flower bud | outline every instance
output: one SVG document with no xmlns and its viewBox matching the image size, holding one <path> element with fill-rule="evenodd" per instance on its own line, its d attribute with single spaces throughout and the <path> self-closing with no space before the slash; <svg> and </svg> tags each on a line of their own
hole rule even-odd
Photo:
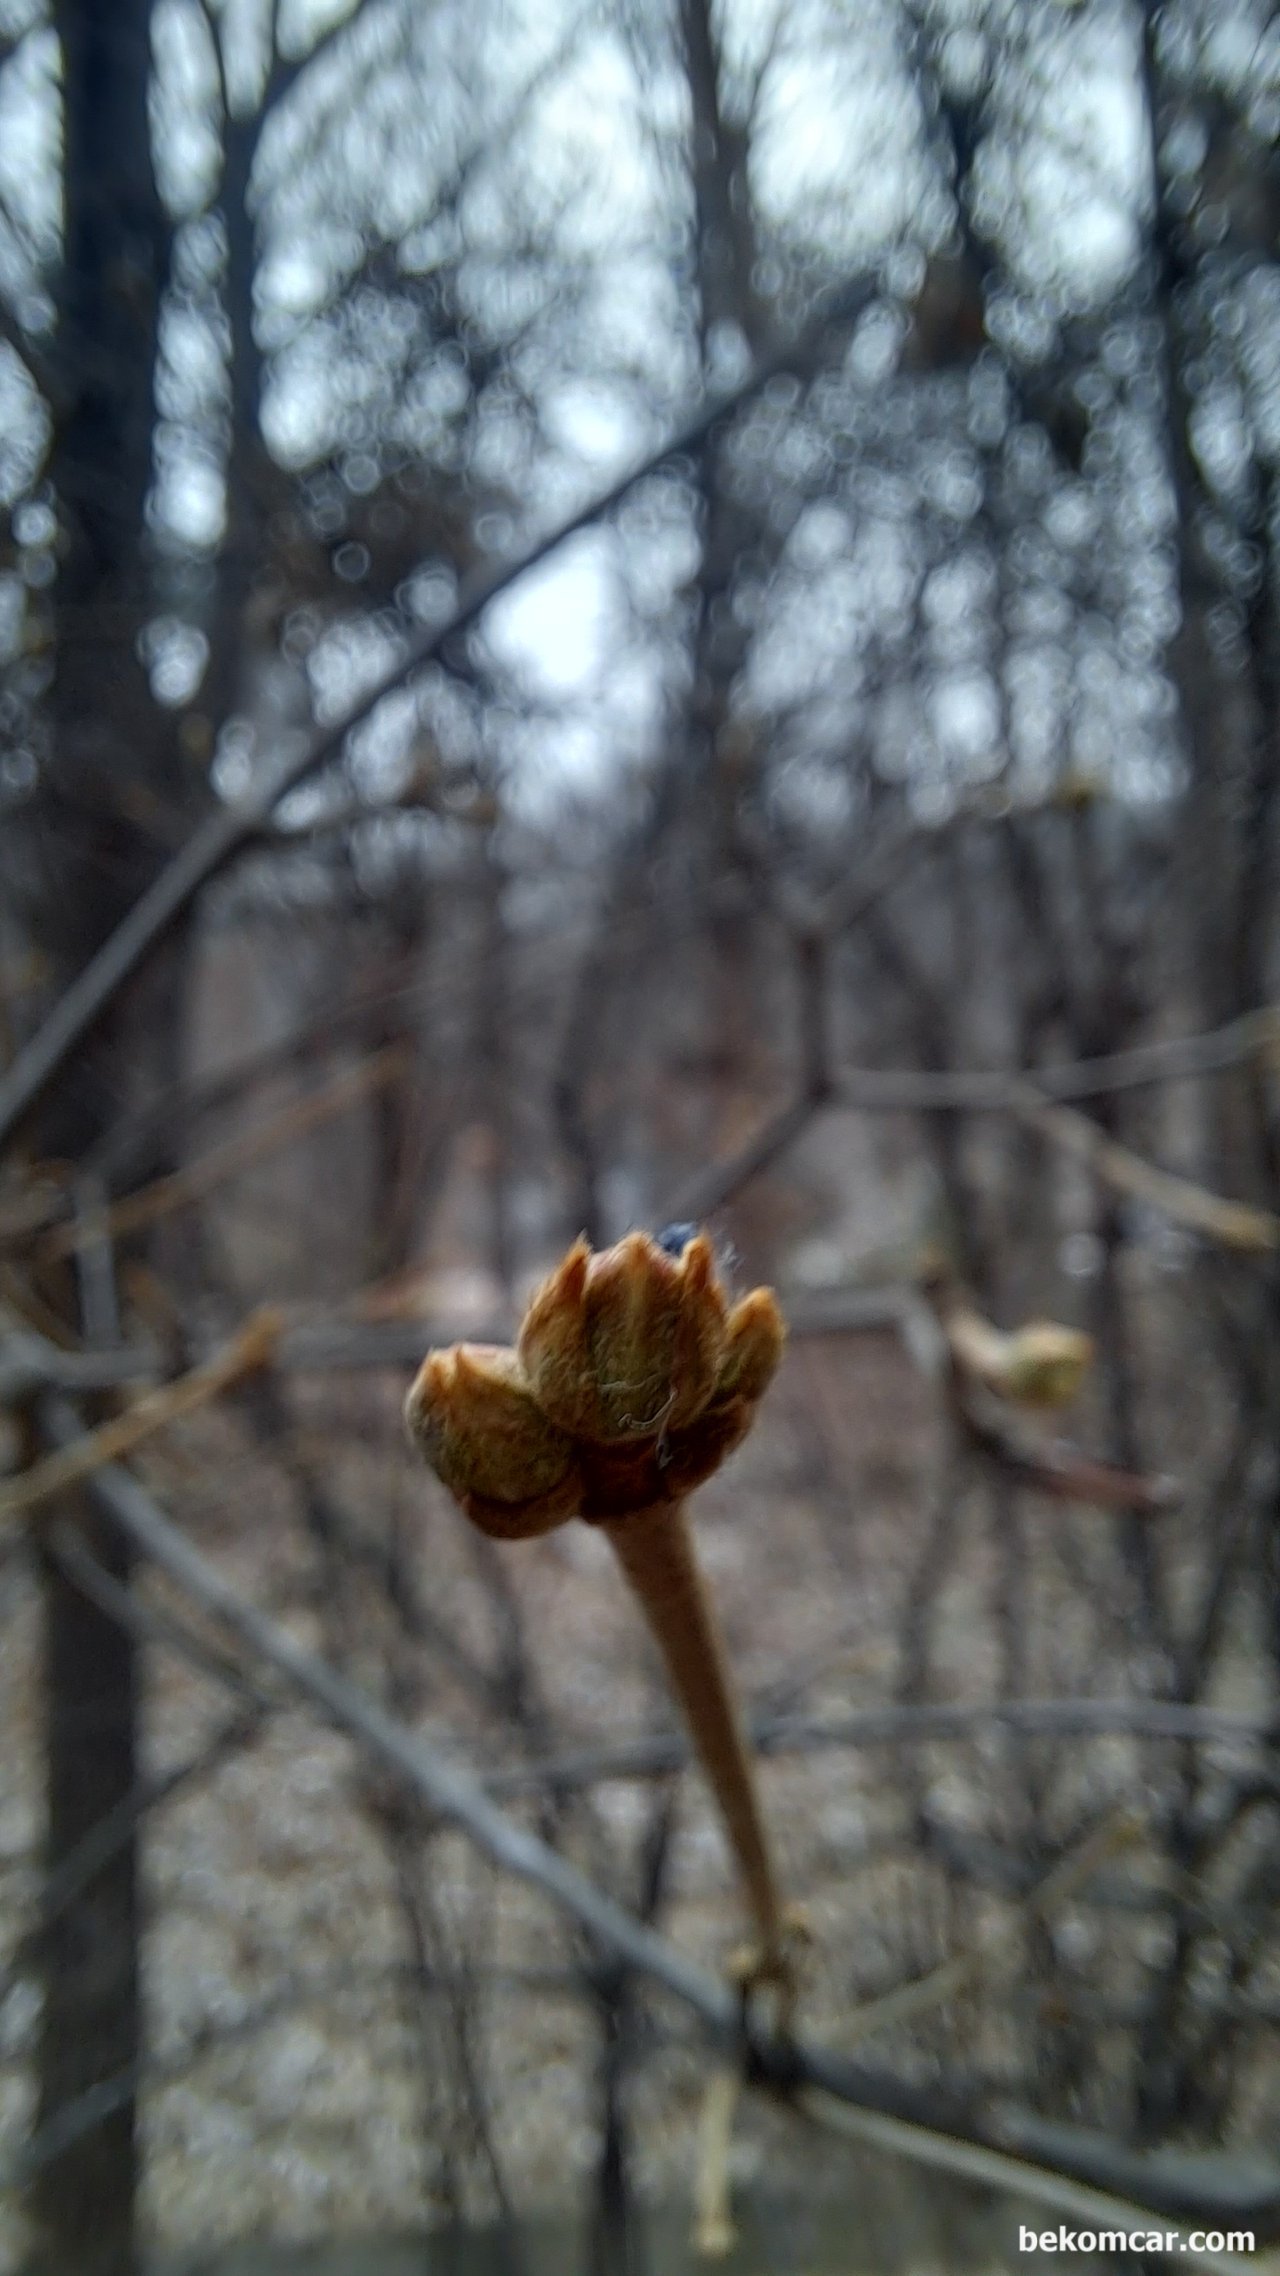
<svg viewBox="0 0 1280 2276">
<path fill-rule="evenodd" d="M 580 1239 L 534 1295 L 521 1328 L 518 1350 L 463 1345 L 429 1354 L 405 1404 L 408 1428 L 426 1458 L 475 1524 L 496 1538 L 515 1539 L 543 1532 L 573 1513 L 603 1524 L 656 1505 L 677 1501 L 712 1474 L 746 1434 L 781 1353 L 786 1330 L 771 1291 L 755 1290 L 728 1314 L 707 1237 L 681 1226 L 678 1255 L 640 1231 L 595 1256 Z"/>
<path fill-rule="evenodd" d="M 661 1451 L 660 1472 L 664 1497 L 673 1500 L 681 1499 L 713 1475 L 745 1437 L 754 1419 L 755 1402 L 751 1399 L 733 1396 L 717 1397 L 692 1424 L 671 1434 Z"/>
<path fill-rule="evenodd" d="M 508 1504 L 474 1493 L 456 1496 L 465 1515 L 490 1538 L 501 1541 L 533 1539 L 561 1526 L 569 1517 L 580 1514 L 581 1486 L 575 1472 L 571 1471 L 566 1480 L 548 1492 L 517 1504 Z"/>
<path fill-rule="evenodd" d="M 473 1499 L 510 1509 L 551 1499 L 566 1517 L 576 1505 L 577 1483 L 572 1442 L 537 1406 L 514 1351 L 501 1347 L 463 1345 L 429 1353 L 407 1397 L 405 1412 L 410 1433 L 441 1480 L 465 1507 Z"/>
<path fill-rule="evenodd" d="M 540 1407 L 565 1433 L 586 1435 L 597 1418 L 597 1403 L 587 1335 L 586 1283 L 591 1254 L 586 1240 L 580 1238 L 531 1298 L 520 1331 L 518 1349 L 522 1370 Z"/>
<path fill-rule="evenodd" d="M 636 1232 L 594 1257 L 580 1241 L 534 1297 L 520 1333 L 520 1357 L 535 1399 L 563 1431 L 603 1445 L 651 1436 L 692 1419 L 711 1398 L 724 1345 L 725 1312 L 708 1241 L 702 1235 L 690 1240 L 677 1262 L 646 1233 Z"/>
<path fill-rule="evenodd" d="M 1085 1333 L 1050 1321 L 1032 1322 L 1010 1333 L 998 1330 L 967 1302 L 958 1302 L 944 1313 L 943 1322 L 953 1357 L 963 1371 L 998 1396 L 1029 1406 L 1056 1407 L 1066 1405 L 1075 1395 L 1093 1358 L 1093 1340 Z"/>
<path fill-rule="evenodd" d="M 1026 1405 L 1054 1408 L 1068 1404 L 1075 1396 L 1093 1360 L 1093 1340 L 1085 1333 L 1052 1322 L 1033 1322 L 1008 1336 L 1002 1387 L 1007 1397 Z"/>
<path fill-rule="evenodd" d="M 730 1395 L 754 1404 L 764 1395 L 779 1365 L 786 1336 L 785 1322 L 772 1291 L 762 1287 L 751 1292 L 736 1305 L 728 1318 L 726 1340 L 715 1385 L 716 1401 Z"/>
<path fill-rule="evenodd" d="M 673 1368 L 673 1397 L 670 1424 L 676 1430 L 698 1414 L 712 1397 L 717 1396 L 726 1348 L 727 1319 L 725 1301 L 716 1275 L 713 1248 L 705 1235 L 698 1235 L 685 1246 L 677 1270 L 680 1283 L 679 1307 Z"/>
</svg>

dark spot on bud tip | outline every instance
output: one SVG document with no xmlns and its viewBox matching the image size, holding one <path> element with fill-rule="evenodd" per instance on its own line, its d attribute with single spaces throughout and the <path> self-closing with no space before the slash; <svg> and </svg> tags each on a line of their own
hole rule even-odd
<svg viewBox="0 0 1280 2276">
<path fill-rule="evenodd" d="M 698 1236 L 699 1228 L 695 1222 L 678 1222 L 669 1225 L 656 1234 L 655 1238 L 658 1246 L 668 1254 L 678 1259 L 692 1240 Z"/>
</svg>

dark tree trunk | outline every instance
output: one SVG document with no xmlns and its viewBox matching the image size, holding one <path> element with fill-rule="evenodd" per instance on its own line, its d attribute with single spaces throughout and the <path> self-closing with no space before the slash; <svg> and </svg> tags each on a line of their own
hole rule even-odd
<svg viewBox="0 0 1280 2276">
<path fill-rule="evenodd" d="M 152 23 L 149 0 L 96 8 L 65 0 L 55 13 L 63 54 L 65 231 L 57 358 L 60 398 L 51 468 L 61 523 L 49 766 L 31 821 L 30 866 L 39 943 L 57 986 L 76 973 L 154 873 L 185 800 L 164 715 L 153 705 L 139 641 L 153 608 L 146 512 L 151 477 L 157 323 L 169 234 L 153 176 L 148 115 Z M 138 1676 L 132 1639 L 51 1565 L 45 1573 L 45 1732 L 48 1785 L 47 1866 L 57 1865 L 135 1783 Z M 41 2124 L 100 2082 L 135 2063 L 141 2050 L 137 1850 L 126 1846 L 62 1917 L 46 1943 L 40 2061 Z M 131 2098 L 49 2163 L 34 2183 L 38 2267 L 90 2276 L 127 2276 L 135 2263 L 136 2138 Z M 44 1113 L 38 1136 L 42 1150 L 73 1161 L 84 1156 L 143 1068 L 175 1033 L 169 962 L 162 958 L 67 1068 Z M 127 1584 L 128 1555 L 71 1500 L 60 1514 L 84 1526 L 95 1555 Z M 57 1291 L 73 1319 L 70 1290 Z"/>
<path fill-rule="evenodd" d="M 56 1866 L 134 1782 L 137 1693 L 136 1652 L 131 1638 L 51 1564 L 45 1571 L 45 1722 L 48 1759 L 48 1863 Z M 96 2084 L 135 2062 L 140 2050 L 138 1941 L 139 1901 L 136 1843 L 123 1847 L 50 1931 L 45 1948 L 44 2006 L 40 2055 L 40 2120 L 46 2122 Z M 133 2267 L 136 2168 L 135 2107 L 131 2097 L 43 2170 L 33 2198 L 40 2236 L 39 2270 L 77 2271 L 77 2276 L 128 2276 Z M 104 1531 L 85 1523 L 86 1543 L 117 1581 L 128 1582 L 128 1553 Z"/>
<path fill-rule="evenodd" d="M 708 1155 L 733 1150 L 743 1113 L 750 1120 L 762 1071 L 758 1043 L 759 915 L 755 893 L 737 851 L 737 816 L 754 791 L 759 755 L 749 729 L 734 728 L 732 691 L 748 648 L 748 637 L 730 605 L 738 563 L 759 533 L 736 495 L 726 437 L 717 431 L 704 442 L 696 461 L 701 507 L 701 551 L 692 642 L 689 781 L 696 805 L 687 834 L 686 862 L 706 894 L 706 1022 L 713 1076 L 709 1123 L 702 1136 Z M 690 101 L 688 164 L 692 194 L 698 330 L 705 383 L 715 384 L 717 359 L 732 340 L 756 356 L 766 344 L 766 314 L 756 290 L 754 217 L 748 171 L 749 128 L 728 114 L 722 99 L 722 60 L 708 0 L 681 0 L 679 23 Z M 735 1215 L 735 1233 L 753 1250 L 749 1229 L 754 1199 Z"/>
</svg>

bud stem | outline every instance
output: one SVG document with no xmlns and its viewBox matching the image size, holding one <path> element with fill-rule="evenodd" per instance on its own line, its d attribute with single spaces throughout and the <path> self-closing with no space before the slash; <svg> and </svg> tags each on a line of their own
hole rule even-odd
<svg viewBox="0 0 1280 2276">
<path fill-rule="evenodd" d="M 760 1807 L 754 1767 L 746 1739 L 721 1632 L 704 1576 L 698 1565 L 685 1503 L 657 1504 L 603 1525 L 662 1652 L 670 1679 L 682 1706 L 698 1754 L 719 1805 L 753 1913 L 766 1965 L 782 1962 L 784 1918 L 780 1890 Z"/>
</svg>

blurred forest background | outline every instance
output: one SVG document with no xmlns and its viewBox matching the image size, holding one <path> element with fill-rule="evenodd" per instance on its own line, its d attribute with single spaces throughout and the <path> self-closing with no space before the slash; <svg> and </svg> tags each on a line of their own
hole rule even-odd
<svg viewBox="0 0 1280 2276">
<path fill-rule="evenodd" d="M 766 1808 L 814 1934 L 798 2028 L 829 2059 L 823 2103 L 743 2102 L 730 2160 L 757 2237 L 742 2268 L 1014 2265 L 1013 2199 L 932 2196 L 912 2158 L 962 2140 L 1180 2219 L 1280 2236 L 1280 1344 L 1280 1052 L 1275 887 L 1280 751 L 1280 20 L 1255 0 L 147 0 L 0 0 L 0 1391 L 6 1403 L 0 1544 L 0 2252 L 42 2273 L 216 2264 L 223 2248 L 372 2234 L 454 2238 L 457 2269 L 533 2270 L 532 2214 L 576 2223 L 554 2267 L 675 2269 L 635 2210 L 688 2205 L 707 2049 L 693 2004 L 599 1918 L 499 1869 L 497 1808 L 713 1982 L 740 1925 L 726 1852 L 630 1604 L 588 1528 L 502 1551 L 475 1536 L 401 1440 L 403 1388 L 428 1343 L 509 1332 L 529 1285 L 576 1234 L 705 1219 L 736 1285 L 777 1284 L 793 1341 L 752 1443 L 700 1498 L 700 1537 L 761 1751 Z M 1046 1317 L 1092 1338 L 1093 1362 L 1065 1418 L 1023 1412 L 1008 1335 Z M 431 1782 L 442 1759 L 489 1792 L 479 1847 Z M 818 2207 L 848 2203 L 856 2169 L 858 2256 L 823 2260 Z M 835 2107 L 904 2124 L 892 2153 L 831 2134 Z M 39 1464 L 113 1422 L 123 1468 Z"/>
</svg>

